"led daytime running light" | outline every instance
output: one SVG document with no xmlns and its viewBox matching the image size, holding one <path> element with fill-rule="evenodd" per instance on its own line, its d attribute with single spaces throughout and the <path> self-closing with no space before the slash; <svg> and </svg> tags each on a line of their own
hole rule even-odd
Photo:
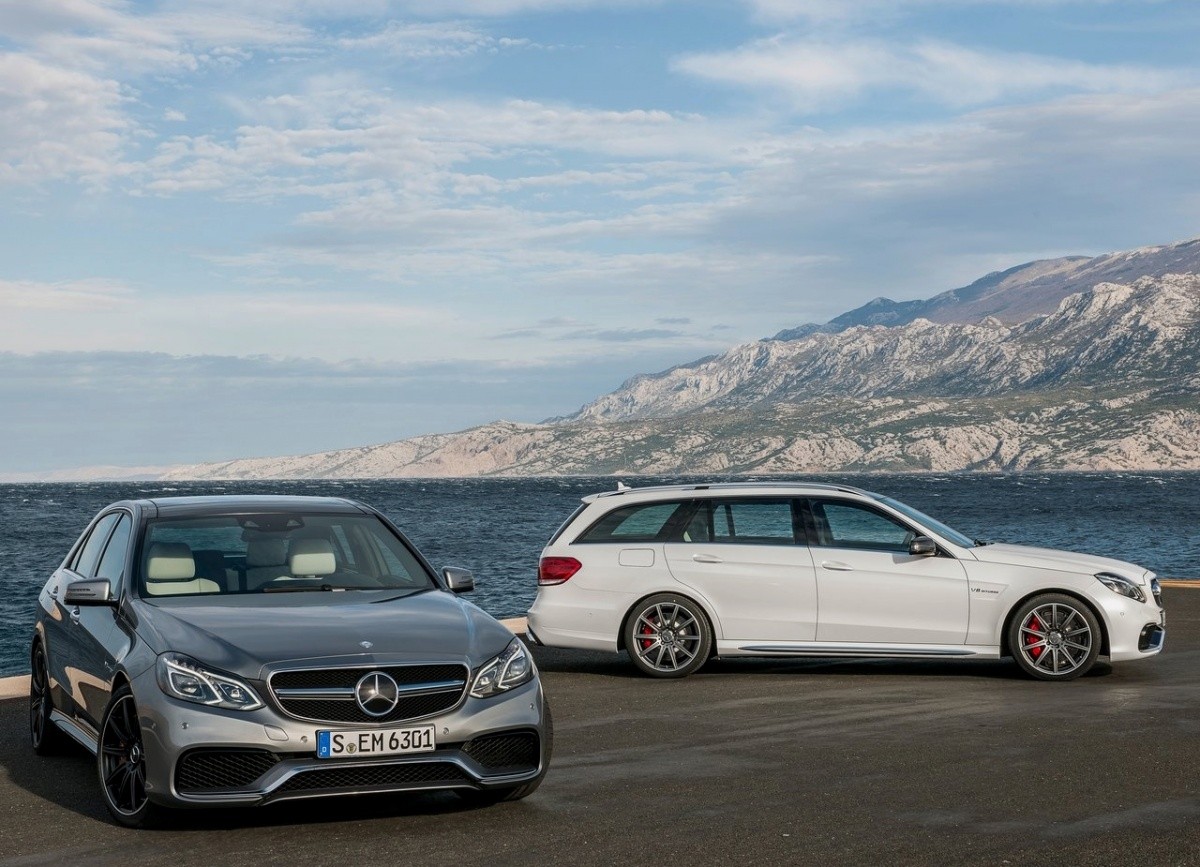
<svg viewBox="0 0 1200 867">
<path fill-rule="evenodd" d="M 1109 589 L 1116 593 L 1143 603 L 1146 597 L 1142 589 L 1129 579 L 1113 573 L 1100 572 L 1094 576 Z"/>
<path fill-rule="evenodd" d="M 476 698 L 486 698 L 508 691 L 529 681 L 534 677 L 536 671 L 532 658 L 522 642 L 515 638 L 502 653 L 484 665 L 475 676 L 470 695 Z"/>
<path fill-rule="evenodd" d="M 156 675 L 160 688 L 169 696 L 185 701 L 224 709 L 248 711 L 262 707 L 263 703 L 251 687 L 239 679 L 208 669 L 195 660 L 182 654 L 166 653 L 158 658 Z"/>
</svg>

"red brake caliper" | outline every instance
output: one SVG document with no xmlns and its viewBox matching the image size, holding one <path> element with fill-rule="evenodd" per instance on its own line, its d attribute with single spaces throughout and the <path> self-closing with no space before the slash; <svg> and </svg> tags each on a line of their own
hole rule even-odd
<svg viewBox="0 0 1200 867">
<path fill-rule="evenodd" d="M 1044 627 L 1035 614 L 1028 623 L 1029 628 L 1044 632 Z M 1042 646 L 1030 649 L 1029 651 L 1036 661 L 1045 649 L 1044 643 Z M 1023 640 L 1027 647 L 1035 643 L 1039 640 L 1036 636 L 1026 633 Z"/>
<path fill-rule="evenodd" d="M 655 632 L 647 623 L 643 622 L 639 630 L 639 634 L 643 635 L 652 636 Z M 653 639 L 651 638 L 638 639 L 642 646 L 643 650 L 649 649 L 653 644 Z"/>
</svg>

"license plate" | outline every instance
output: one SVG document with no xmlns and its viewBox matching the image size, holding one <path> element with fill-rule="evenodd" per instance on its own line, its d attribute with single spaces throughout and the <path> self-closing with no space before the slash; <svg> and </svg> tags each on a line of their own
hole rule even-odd
<svg viewBox="0 0 1200 867">
<path fill-rule="evenodd" d="M 434 734 L 435 726 L 428 726 L 400 729 L 337 731 L 321 730 L 317 732 L 317 758 L 343 758 L 365 756 L 379 756 L 432 751 L 436 749 Z"/>
</svg>

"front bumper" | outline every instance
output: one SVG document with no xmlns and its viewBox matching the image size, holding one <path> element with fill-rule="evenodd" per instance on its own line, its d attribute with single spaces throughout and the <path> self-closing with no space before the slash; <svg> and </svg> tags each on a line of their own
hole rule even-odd
<svg viewBox="0 0 1200 867">
<path fill-rule="evenodd" d="M 281 800 L 383 792 L 454 789 L 479 791 L 521 784 L 539 777 L 548 762 L 544 702 L 539 679 L 489 700 L 469 698 L 452 710 L 412 724 L 434 725 L 437 749 L 426 753 L 340 760 L 316 759 L 317 730 L 361 730 L 370 726 L 303 722 L 286 717 L 269 705 L 248 713 L 207 708 L 170 698 L 160 691 L 152 669 L 133 682 L 146 754 L 146 791 L 155 802 L 174 807 L 261 805 Z M 403 727 L 409 723 L 396 722 L 386 728 Z"/>
<path fill-rule="evenodd" d="M 1098 593 L 1092 596 L 1102 609 L 1105 617 L 1109 648 L 1109 661 L 1114 662 L 1141 659 L 1161 653 L 1165 643 L 1165 610 L 1153 600 L 1149 602 L 1139 602 L 1114 593 Z"/>
</svg>

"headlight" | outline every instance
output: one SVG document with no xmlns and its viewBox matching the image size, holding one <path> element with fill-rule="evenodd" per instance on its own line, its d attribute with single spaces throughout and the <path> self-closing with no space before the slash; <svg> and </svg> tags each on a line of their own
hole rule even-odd
<svg viewBox="0 0 1200 867">
<path fill-rule="evenodd" d="M 1127 578 L 1111 573 L 1102 572 L 1095 575 L 1097 579 L 1112 591 L 1140 602 L 1145 602 L 1145 594 L 1139 586 Z"/>
<path fill-rule="evenodd" d="M 536 671 L 533 661 L 523 643 L 518 639 L 514 639 L 502 653 L 485 664 L 475 676 L 470 693 L 471 697 L 486 698 L 510 690 L 531 680 Z"/>
<path fill-rule="evenodd" d="M 163 653 L 157 659 L 157 678 L 161 689 L 168 695 L 182 700 L 218 708 L 248 711 L 262 707 L 263 703 L 249 685 L 239 679 L 208 669 L 196 660 L 179 653 Z"/>
</svg>

